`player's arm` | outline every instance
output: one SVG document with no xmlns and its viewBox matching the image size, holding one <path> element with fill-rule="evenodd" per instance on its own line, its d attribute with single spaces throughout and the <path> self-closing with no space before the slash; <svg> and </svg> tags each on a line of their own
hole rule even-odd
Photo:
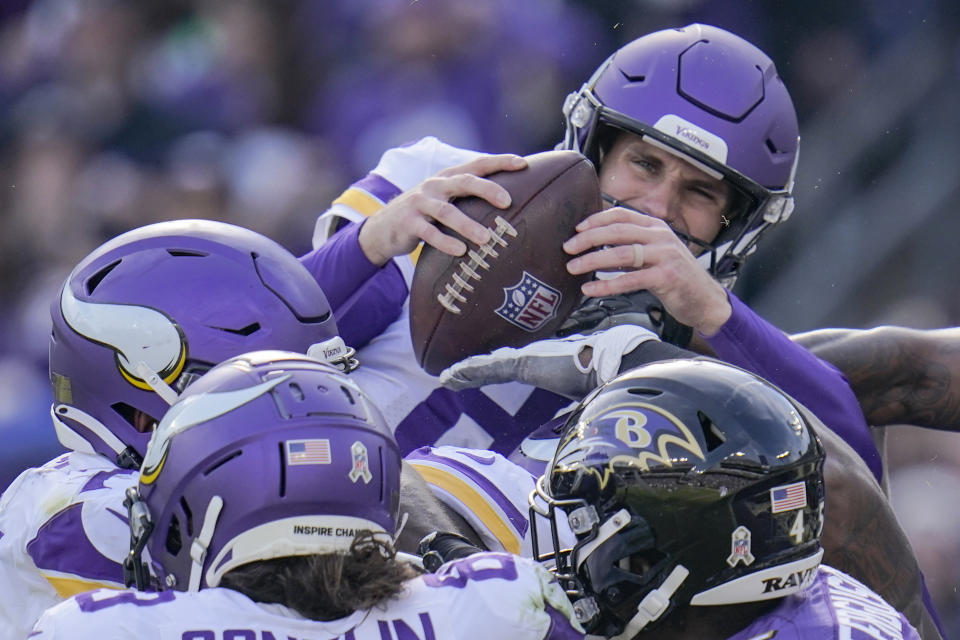
<svg viewBox="0 0 960 640">
<path fill-rule="evenodd" d="M 120 561 L 125 552 L 129 534 L 125 521 L 107 510 L 106 488 L 83 493 L 79 502 L 73 491 L 77 479 L 58 467 L 65 456 L 41 467 L 26 470 L 7 488 L 0 500 L 0 585 L 17 585 L 5 591 L 0 599 L 0 629 L 5 629 L 13 637 L 24 637 L 43 610 L 74 594 L 102 587 L 117 589 L 123 588 L 123 573 Z M 99 501 L 83 514 L 83 498 Z M 116 550 L 115 557 L 106 557 L 101 550 L 106 546 Z M 130 472 L 119 472 L 110 482 L 117 482 Z"/>
<path fill-rule="evenodd" d="M 405 276 L 394 260 L 380 266 L 374 265 L 366 257 L 360 248 L 358 237 L 362 223 L 349 223 L 328 239 L 323 245 L 299 258 L 321 286 L 334 314 L 340 335 L 349 346 L 359 349 L 385 330 L 400 314 L 409 291 Z"/>
<path fill-rule="evenodd" d="M 440 373 L 440 382 L 449 388 L 458 389 L 511 381 L 525 382 L 577 400 L 600 384 L 629 369 L 663 359 L 695 357 L 694 353 L 660 341 L 649 330 L 631 325 L 618 325 L 587 336 L 576 335 L 561 339 L 539 341 L 521 348 L 501 348 L 489 354 L 469 357 Z M 733 313 L 726 324 L 710 340 L 720 358 L 769 379 L 811 409 L 815 415 L 840 433 L 870 465 L 876 477 L 881 477 L 880 457 L 856 399 L 840 372 L 790 340 L 787 336 L 754 313 L 731 294 Z"/>
<path fill-rule="evenodd" d="M 531 473 L 494 452 L 457 447 L 444 446 L 440 447 L 423 447 L 408 453 L 404 460 L 421 474 L 429 491 L 461 522 L 468 526 L 472 535 L 466 536 L 490 550 L 504 550 L 512 553 L 529 555 L 531 550 L 527 497 L 534 487 L 535 479 Z M 462 534 L 462 529 L 446 529 Z"/>
<path fill-rule="evenodd" d="M 882 475 L 881 459 L 858 401 L 846 379 L 835 367 L 789 339 L 787 335 L 754 312 L 732 294 L 728 295 L 734 312 L 717 333 L 705 338 L 720 359 L 748 370 L 774 383 L 805 406 L 846 441 L 867 463 L 874 475 L 879 479 Z"/>
<path fill-rule="evenodd" d="M 817 432 L 827 453 L 824 470 L 826 501 L 824 524 L 821 542 L 825 550 L 824 563 L 837 568 L 865 583 L 906 616 L 925 639 L 940 637 L 932 615 L 925 605 L 919 565 L 913 550 L 886 497 L 863 462 L 845 442 L 832 431 L 822 429 Z"/>
<path fill-rule="evenodd" d="M 920 330 L 888 326 L 866 330 L 844 329 L 824 329 L 793 335 L 793 340 L 802 345 L 843 372 L 857 396 L 869 423 L 873 425 L 910 424 L 941 429 L 960 430 L 960 328 Z"/>
<path fill-rule="evenodd" d="M 400 506 L 401 518 L 406 514 L 407 519 L 397 542 L 398 549 L 410 553 L 417 552 L 420 540 L 429 534 L 436 531 L 454 532 L 465 537 L 475 544 L 479 544 L 479 538 L 464 518 L 438 500 L 431 491 L 430 487 L 416 468 L 407 461 L 403 461 L 401 473 L 401 485 Z"/>
<path fill-rule="evenodd" d="M 582 287 L 583 294 L 594 298 L 639 291 L 649 291 L 663 303 L 665 309 L 680 323 L 708 335 L 717 331 L 731 315 L 731 307 L 724 288 L 705 270 L 689 247 L 665 221 L 629 208 L 618 206 L 592 214 L 577 225 L 577 233 L 564 243 L 563 249 L 573 257 L 566 265 L 571 274 L 586 274 L 599 271 L 618 273 L 615 277 L 589 280 Z"/>
</svg>

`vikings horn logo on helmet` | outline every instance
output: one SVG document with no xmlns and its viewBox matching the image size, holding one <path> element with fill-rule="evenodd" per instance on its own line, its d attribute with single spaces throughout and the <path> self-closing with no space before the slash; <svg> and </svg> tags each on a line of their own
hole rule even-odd
<svg viewBox="0 0 960 640">
<path fill-rule="evenodd" d="M 288 374 L 277 377 L 254 386 L 231 391 L 215 392 L 189 397 L 182 402 L 173 406 L 156 428 L 141 469 L 140 482 L 145 485 L 153 483 L 162 469 L 169 450 L 171 438 L 184 430 L 228 413 L 249 402 L 269 392 L 278 385 L 292 377 Z"/>
<path fill-rule="evenodd" d="M 137 305 L 109 304 L 85 302 L 77 299 L 68 285 L 63 287 L 60 304 L 63 316 L 68 325 L 79 334 L 92 341 L 107 346 L 115 351 L 118 369 L 124 378 L 135 387 L 146 390 L 152 389 L 136 372 L 138 364 L 142 362 L 168 385 L 179 376 L 186 362 L 187 348 L 185 337 L 179 326 L 168 316 L 154 309 Z"/>
</svg>

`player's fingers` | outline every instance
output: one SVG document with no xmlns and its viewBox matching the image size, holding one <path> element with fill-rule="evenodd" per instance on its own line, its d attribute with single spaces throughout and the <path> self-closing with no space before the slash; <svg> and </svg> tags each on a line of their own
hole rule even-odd
<svg viewBox="0 0 960 640">
<path fill-rule="evenodd" d="M 509 207 L 512 200 L 509 192 L 502 186 L 493 181 L 470 174 L 458 174 L 458 175 L 433 181 L 429 188 L 431 193 L 442 199 L 450 200 L 460 197 L 473 196 L 481 198 L 493 205 L 503 209 Z"/>
<path fill-rule="evenodd" d="M 632 244 L 612 246 L 587 253 L 568 261 L 566 266 L 569 273 L 576 275 L 598 271 L 623 271 L 640 269 L 645 265 L 652 265 L 655 259 L 655 248 L 650 245 Z"/>
<path fill-rule="evenodd" d="M 425 243 L 448 255 L 455 256 L 460 256 L 465 254 L 467 250 L 466 244 L 459 239 L 445 233 L 438 227 L 430 223 L 424 218 L 419 218 L 413 223 L 415 226 L 414 234 L 418 237 Z"/>
<path fill-rule="evenodd" d="M 658 219 L 640 212 L 631 210 L 621 207 L 615 207 L 594 213 L 578 223 L 576 227 L 576 231 L 583 231 L 616 223 L 628 223 L 640 226 L 654 226 L 658 223 Z"/>
<path fill-rule="evenodd" d="M 490 233 L 488 229 L 479 223 L 473 220 L 452 204 L 438 200 L 430 200 L 423 203 L 422 211 L 434 220 L 478 245 L 484 244 L 490 240 Z"/>
<path fill-rule="evenodd" d="M 448 168 L 439 172 L 437 176 L 451 176 L 464 173 L 468 173 L 480 176 L 488 175 L 500 171 L 513 171 L 523 169 L 528 165 L 524 157 L 513 154 L 493 154 L 481 156 L 463 164 Z"/>
<path fill-rule="evenodd" d="M 439 376 L 440 382 L 443 386 L 453 390 L 459 390 L 504 382 L 512 381 L 512 371 L 505 367 L 503 360 L 488 354 L 484 354 L 467 358 L 442 371 Z"/>
<path fill-rule="evenodd" d="M 602 297 L 650 289 L 652 279 L 648 271 L 644 270 L 624 272 L 614 278 L 599 280 L 592 280 L 583 284 L 581 290 L 584 295 L 592 297 Z"/>
<path fill-rule="evenodd" d="M 575 255 L 596 247 L 600 247 L 608 245 L 620 245 L 638 243 L 648 244 L 653 241 L 654 237 L 648 227 L 639 226 L 631 223 L 618 222 L 586 230 L 576 234 L 563 243 L 563 250 L 569 254 Z"/>
</svg>

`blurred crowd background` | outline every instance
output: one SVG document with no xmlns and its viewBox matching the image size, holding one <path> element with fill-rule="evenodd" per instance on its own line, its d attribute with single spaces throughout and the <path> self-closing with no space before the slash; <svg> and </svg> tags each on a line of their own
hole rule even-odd
<svg viewBox="0 0 960 640">
<path fill-rule="evenodd" d="M 797 104 L 802 136 L 795 217 L 767 237 L 734 290 L 777 326 L 791 332 L 829 326 L 867 327 L 888 323 L 924 328 L 960 325 L 960 218 L 954 210 L 960 190 L 960 10 L 952 0 L 747 1 L 659 0 L 2 0 L 0 9 L 0 490 L 25 467 L 39 464 L 59 453 L 48 415 L 50 396 L 46 374 L 49 306 L 71 266 L 107 238 L 136 226 L 172 218 L 197 217 L 225 220 L 259 230 L 299 254 L 309 249 L 314 219 L 343 188 L 374 165 L 382 150 L 429 134 L 458 145 L 494 152 L 530 153 L 551 148 L 562 136 L 561 104 L 614 49 L 647 31 L 699 21 L 727 28 L 757 44 L 773 57 Z M 888 439 L 892 496 L 949 624 L 960 638 L 960 512 L 948 507 L 960 490 L 960 435 L 895 426 Z"/>
</svg>

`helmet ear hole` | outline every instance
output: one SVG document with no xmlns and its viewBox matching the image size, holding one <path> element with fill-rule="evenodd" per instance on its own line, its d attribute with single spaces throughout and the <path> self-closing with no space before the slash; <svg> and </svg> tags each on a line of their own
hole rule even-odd
<svg viewBox="0 0 960 640">
<path fill-rule="evenodd" d="M 111 405 L 111 408 L 124 420 L 134 428 L 136 424 L 136 417 L 137 409 L 126 403 L 118 402 Z"/>
<path fill-rule="evenodd" d="M 628 560 L 627 570 L 639 576 L 643 576 L 647 574 L 665 559 L 665 555 L 655 549 L 651 549 L 642 552 L 633 554 L 624 560 Z"/>
<path fill-rule="evenodd" d="M 186 521 L 186 532 L 188 536 L 192 537 L 194 533 L 193 528 L 193 521 L 192 512 L 185 498 L 181 497 L 180 501 L 180 505 L 183 511 Z M 177 522 L 175 515 L 173 521 L 173 522 Z"/>
<path fill-rule="evenodd" d="M 165 539 L 165 549 L 173 556 L 177 556 L 182 547 L 182 537 L 180 531 L 179 521 L 175 514 L 171 518 L 169 527 L 168 527 Z"/>
</svg>

